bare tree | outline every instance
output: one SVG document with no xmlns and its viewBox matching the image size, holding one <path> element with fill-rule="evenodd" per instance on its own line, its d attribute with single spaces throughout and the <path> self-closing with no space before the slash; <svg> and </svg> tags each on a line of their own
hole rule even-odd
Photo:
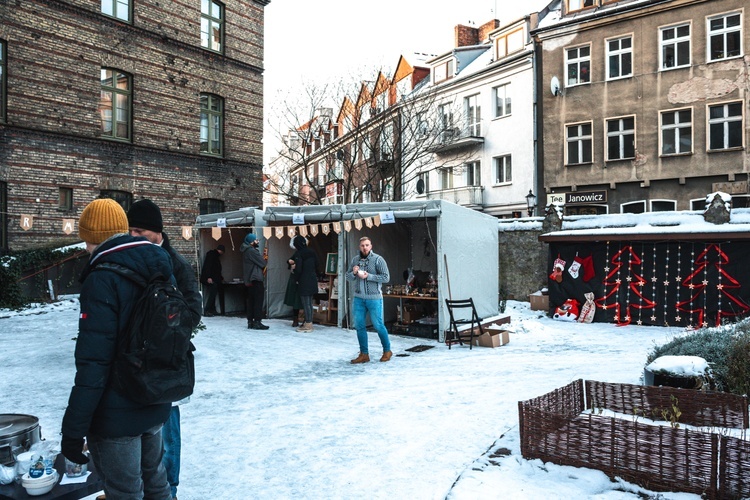
<svg viewBox="0 0 750 500">
<path fill-rule="evenodd" d="M 294 99 L 278 99 L 273 107 L 277 125 L 273 127 L 281 146 L 266 172 L 265 190 L 271 203 L 312 204 L 401 200 L 412 198 L 423 190 L 418 181 L 431 170 L 452 169 L 455 174 L 472 155 L 472 150 L 461 145 L 464 127 L 461 118 L 464 114 L 459 104 L 430 88 L 427 81 L 422 81 L 408 93 L 397 95 L 398 90 L 382 72 L 369 81 L 359 79 L 349 84 L 323 85 L 310 84 Z"/>
</svg>

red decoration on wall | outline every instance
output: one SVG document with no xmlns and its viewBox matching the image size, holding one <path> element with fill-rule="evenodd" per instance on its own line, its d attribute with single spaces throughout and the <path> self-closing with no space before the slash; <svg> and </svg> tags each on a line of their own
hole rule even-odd
<svg viewBox="0 0 750 500">
<path fill-rule="evenodd" d="M 604 287 L 610 287 L 609 293 L 594 301 L 603 309 L 615 308 L 615 321 L 619 327 L 630 324 L 633 317 L 631 309 L 654 309 L 655 303 L 642 295 L 641 290 L 647 281 L 633 270 L 634 266 L 640 267 L 642 262 L 631 246 L 625 246 L 611 258 L 611 262 L 614 266 L 603 281 Z M 631 303 L 626 297 L 625 308 L 626 317 L 622 317 L 620 301 L 616 295 L 622 284 L 620 277 L 622 273 L 622 268 L 627 262 L 627 280 L 629 288 L 639 300 L 639 303 Z M 608 299 L 614 295 L 615 303 L 608 303 Z"/>
<path fill-rule="evenodd" d="M 676 309 L 693 314 L 698 313 L 698 326 L 708 326 L 704 316 L 708 313 L 715 315 L 715 326 L 721 326 L 721 317 L 739 316 L 748 312 L 750 308 L 742 299 L 731 294 L 727 289 L 735 289 L 741 287 L 740 283 L 723 269 L 723 266 L 729 263 L 729 258 L 717 244 L 711 244 L 695 259 L 696 269 L 682 282 L 682 286 L 696 291 L 689 299 L 676 303 Z M 726 297 L 733 306 L 730 311 L 721 307 L 721 302 L 715 308 L 699 307 L 706 304 L 705 299 L 701 305 L 698 299 L 714 289 L 718 290 L 718 296 Z M 713 262 L 716 269 L 716 274 L 712 273 L 708 275 L 706 267 Z"/>
</svg>

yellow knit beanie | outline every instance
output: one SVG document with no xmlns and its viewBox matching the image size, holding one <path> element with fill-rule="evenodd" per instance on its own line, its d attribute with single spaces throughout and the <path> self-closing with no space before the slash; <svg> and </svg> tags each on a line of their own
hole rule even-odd
<svg viewBox="0 0 750 500">
<path fill-rule="evenodd" d="M 85 207 L 79 219 L 79 237 L 84 241 L 88 243 L 99 244 L 116 234 L 128 232 L 129 227 L 126 213 L 123 209 L 115 200 L 107 198 L 94 200 Z"/>
</svg>

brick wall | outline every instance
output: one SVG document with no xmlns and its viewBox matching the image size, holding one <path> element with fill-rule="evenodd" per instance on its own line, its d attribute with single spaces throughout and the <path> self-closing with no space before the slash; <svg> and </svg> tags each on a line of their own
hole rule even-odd
<svg viewBox="0 0 750 500">
<path fill-rule="evenodd" d="M 8 108 L 6 124 L 0 123 L 0 181 L 7 182 L 9 249 L 17 250 L 55 241 L 74 240 L 60 230 L 63 218 L 77 218 L 84 206 L 105 189 L 129 191 L 135 200 L 149 197 L 162 207 L 168 233 L 183 253 L 194 249 L 180 237 L 179 226 L 194 224 L 200 198 L 223 199 L 226 210 L 261 204 L 263 101 L 263 2 L 241 1 L 226 3 L 225 54 L 214 53 L 200 47 L 200 2 L 137 0 L 132 25 L 100 15 L 100 0 L 28 1 L 0 4 L 0 37 L 7 42 L 7 80 Z M 100 68 L 106 66 L 125 71 L 133 76 L 133 135 L 130 143 L 99 138 Z M 204 91 L 224 97 L 224 157 L 218 158 L 199 154 L 199 97 Z M 58 211 L 58 187 L 73 187 L 74 208 L 68 214 Z M 34 229 L 25 232 L 19 227 L 17 214 L 35 215 Z"/>
</svg>

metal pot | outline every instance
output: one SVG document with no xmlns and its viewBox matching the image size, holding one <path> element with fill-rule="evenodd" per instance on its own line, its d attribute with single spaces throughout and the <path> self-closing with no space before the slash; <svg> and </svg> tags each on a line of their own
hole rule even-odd
<svg viewBox="0 0 750 500">
<path fill-rule="evenodd" d="M 21 414 L 0 414 L 0 464 L 7 466 L 13 465 L 15 460 L 13 455 L 24 451 L 28 451 L 32 444 L 41 441 L 41 431 L 37 417 Z"/>
</svg>

